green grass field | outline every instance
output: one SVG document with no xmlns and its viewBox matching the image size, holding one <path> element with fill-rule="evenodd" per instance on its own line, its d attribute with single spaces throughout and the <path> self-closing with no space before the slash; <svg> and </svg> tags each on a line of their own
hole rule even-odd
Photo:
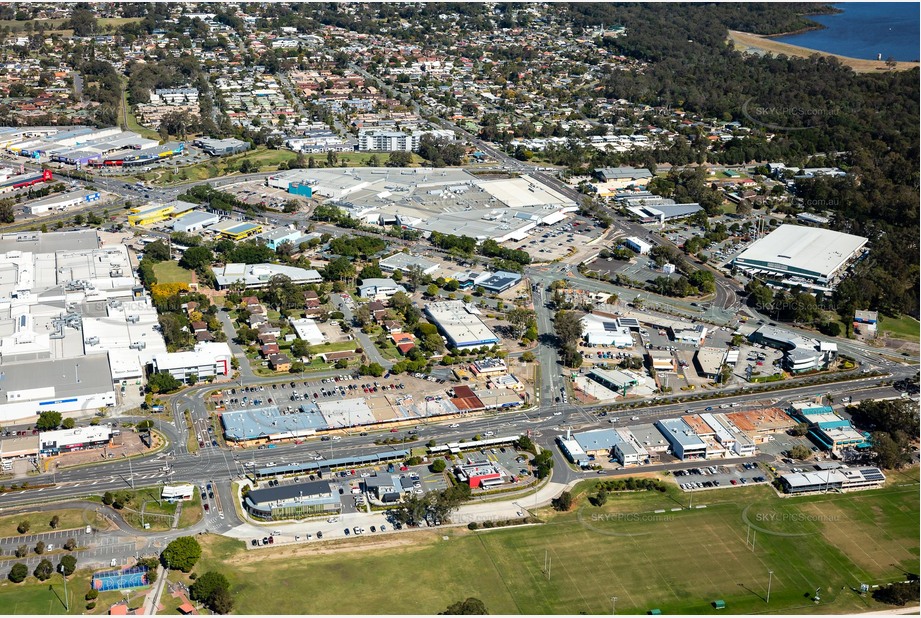
<svg viewBox="0 0 921 618">
<path fill-rule="evenodd" d="M 98 570 L 80 570 L 78 561 L 78 570 L 68 578 L 67 589 L 70 606 L 70 612 L 66 611 L 64 600 L 64 584 L 61 576 L 57 574 L 44 583 L 30 575 L 23 583 L 14 584 L 5 579 L 0 582 L 0 606 L 6 615 L 69 614 L 79 615 L 83 614 L 106 615 L 111 605 L 124 599 L 124 594 L 118 590 L 100 593 L 96 601 L 96 608 L 87 611 L 84 596 L 89 589 L 91 575 Z M 129 595 L 129 608 L 141 607 L 145 593 L 149 591 L 149 586 L 132 590 Z M 163 598 L 173 601 L 165 591 Z M 57 558 L 53 558 L 52 563 L 57 564 Z"/>
<path fill-rule="evenodd" d="M 84 511 L 79 509 L 62 509 L 57 511 L 44 511 L 19 515 L 11 515 L 0 518 L 0 537 L 11 537 L 20 536 L 16 529 L 21 521 L 28 521 L 30 525 L 28 535 L 53 531 L 50 525 L 51 518 L 56 515 L 61 519 L 56 530 L 63 530 L 83 528 L 87 525 L 84 515 Z"/>
<path fill-rule="evenodd" d="M 897 319 L 883 316 L 879 317 L 878 327 L 879 333 L 888 332 L 891 337 L 913 341 L 919 341 L 919 329 L 921 326 L 918 321 L 908 316 L 904 315 Z"/>
<path fill-rule="evenodd" d="M 30 575 L 23 583 L 15 584 L 4 578 L 0 584 L 0 606 L 5 614 L 66 614 L 62 575 L 56 574 L 49 581 L 41 582 Z M 81 614 L 86 612 L 84 594 L 89 590 L 91 571 L 78 571 L 68 578 L 67 586 L 70 603 L 70 614 Z M 98 602 L 96 612 L 100 613 Z M 51 561 L 57 565 L 56 560 Z"/>
<path fill-rule="evenodd" d="M 355 341 L 346 341 L 342 342 L 338 342 L 322 344 L 308 347 L 309 353 L 312 355 L 343 351 L 354 351 L 359 344 Z"/>
<path fill-rule="evenodd" d="M 191 283 L 193 272 L 182 267 L 176 262 L 172 260 L 166 260 L 155 264 L 153 268 L 157 279 L 158 283 Z"/>
<path fill-rule="evenodd" d="M 695 508 L 672 512 L 672 508 L 687 507 L 688 498 L 675 488 L 665 494 L 649 492 L 613 495 L 603 508 L 592 507 L 581 497 L 572 512 L 561 514 L 542 509 L 545 525 L 477 532 L 453 528 L 363 539 L 359 542 L 333 541 L 322 544 L 323 554 L 309 547 L 247 552 L 239 541 L 208 536 L 198 572 L 219 568 L 232 581 L 237 613 L 435 613 L 470 595 L 482 599 L 491 614 L 610 613 L 612 596 L 617 596 L 617 612 L 641 614 L 657 607 L 665 613 L 717 613 L 709 603 L 722 598 L 730 613 L 843 613 L 885 608 L 851 591 L 850 587 L 905 579 L 905 571 L 918 571 L 918 477 L 916 469 L 882 490 L 797 498 L 778 498 L 769 487 L 730 488 L 700 493 L 694 497 Z M 765 604 L 768 570 L 774 570 L 770 604 Z M 822 602 L 816 605 L 809 599 L 819 586 Z M 551 560 L 550 578 L 543 572 L 546 554 Z M 755 538 L 754 552 L 745 540 L 751 529 Z M 575 492 L 584 498 L 586 487 Z"/>
</svg>

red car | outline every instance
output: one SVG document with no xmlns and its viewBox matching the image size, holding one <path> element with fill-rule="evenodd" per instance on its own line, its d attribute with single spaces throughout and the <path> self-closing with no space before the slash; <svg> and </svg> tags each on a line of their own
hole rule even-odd
<svg viewBox="0 0 921 618">
<path fill-rule="evenodd" d="M 394 428 L 390 430 L 391 433 L 395 433 L 398 432 L 398 429 Z"/>
</svg>

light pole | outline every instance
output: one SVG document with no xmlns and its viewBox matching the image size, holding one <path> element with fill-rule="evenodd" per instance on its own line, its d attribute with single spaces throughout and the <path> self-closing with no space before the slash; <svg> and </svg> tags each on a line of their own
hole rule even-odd
<svg viewBox="0 0 921 618">
<path fill-rule="evenodd" d="M 65 603 L 66 610 L 69 614 L 69 600 L 67 590 L 67 579 L 63 564 L 59 564 L 59 570 L 62 575 L 64 581 L 64 585 Z"/>
<path fill-rule="evenodd" d="M 612 615 L 616 614 L 616 601 L 618 597 L 617 596 L 613 596 L 611 597 L 612 605 Z"/>
<path fill-rule="evenodd" d="M 131 459 L 126 455 L 128 454 L 123 454 L 123 458 L 124 456 L 128 462 L 129 466 L 129 477 L 130 485 L 132 489 L 135 489 L 134 481 L 133 476 L 133 470 L 131 462 Z"/>
<path fill-rule="evenodd" d="M 767 593 L 766 598 L 766 603 L 769 603 L 770 597 L 771 587 L 773 572 L 772 570 L 769 570 L 769 581 Z"/>
</svg>

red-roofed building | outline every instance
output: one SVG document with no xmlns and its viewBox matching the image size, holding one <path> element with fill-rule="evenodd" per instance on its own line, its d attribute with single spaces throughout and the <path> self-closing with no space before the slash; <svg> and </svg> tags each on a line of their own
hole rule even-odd
<svg viewBox="0 0 921 618">
<path fill-rule="evenodd" d="M 475 411 L 485 409 L 483 402 L 477 397 L 469 386 L 454 386 L 454 397 L 451 401 L 461 412 L 470 411 Z"/>
</svg>

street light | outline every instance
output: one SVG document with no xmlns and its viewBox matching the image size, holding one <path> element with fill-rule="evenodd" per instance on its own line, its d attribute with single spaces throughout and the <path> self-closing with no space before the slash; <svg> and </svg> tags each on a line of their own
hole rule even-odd
<svg viewBox="0 0 921 618">
<path fill-rule="evenodd" d="M 612 615 L 616 614 L 616 601 L 618 597 L 617 596 L 613 596 L 611 597 L 612 605 Z"/>
<path fill-rule="evenodd" d="M 766 603 L 769 603 L 770 596 L 773 571 L 769 569 L 769 581 L 767 593 L 766 598 Z"/>
<path fill-rule="evenodd" d="M 127 455 L 128 454 L 123 454 L 123 457 L 128 461 L 129 467 L 129 475 L 130 485 L 132 489 L 135 489 L 134 481 L 133 476 L 133 471 L 132 467 L 131 460 Z"/>
<path fill-rule="evenodd" d="M 59 567 L 59 571 L 62 575 L 64 582 L 65 604 L 66 610 L 69 614 L 69 600 L 67 590 L 67 579 L 64 567 L 62 563 L 58 565 Z"/>
</svg>

